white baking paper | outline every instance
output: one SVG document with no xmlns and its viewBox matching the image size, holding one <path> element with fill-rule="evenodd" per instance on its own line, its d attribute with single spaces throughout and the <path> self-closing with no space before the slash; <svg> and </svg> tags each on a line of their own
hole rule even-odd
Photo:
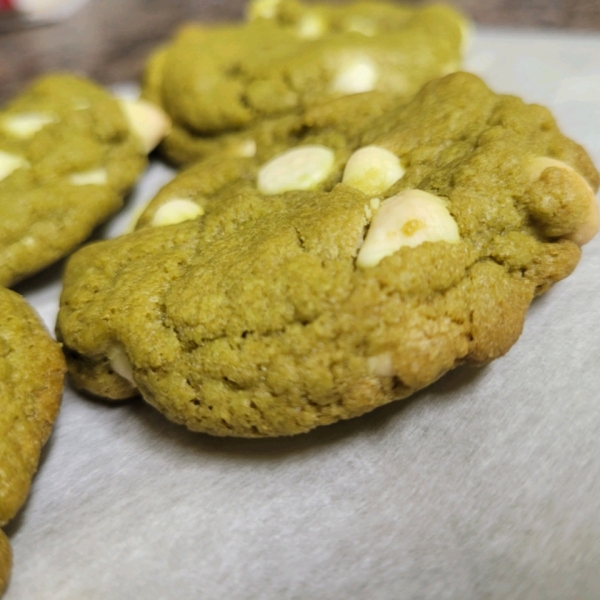
<svg viewBox="0 0 600 600">
<path fill-rule="evenodd" d="M 82 397 L 67 387 L 62 412 L 45 452 L 28 503 L 8 529 L 16 558 L 7 600 L 107 600 L 170 599 L 285 600 L 525 599 L 596 600 L 600 594 L 600 239 L 589 244 L 575 273 L 533 304 L 521 339 L 507 356 L 482 369 L 458 369 L 412 399 L 379 409 L 366 416 L 289 439 L 246 441 L 190 433 L 170 423 L 143 402 L 111 406 Z M 564 131 L 584 145 L 600 166 L 600 36 L 482 29 L 476 31 L 466 66 L 482 75 L 496 91 L 514 93 L 552 107 Z M 60 265 L 19 287 L 53 328 L 59 292 Z M 154 165 L 128 206 L 145 201 L 170 173 Z M 110 235 L 123 230 L 131 217 L 124 213 L 103 230 Z"/>
</svg>

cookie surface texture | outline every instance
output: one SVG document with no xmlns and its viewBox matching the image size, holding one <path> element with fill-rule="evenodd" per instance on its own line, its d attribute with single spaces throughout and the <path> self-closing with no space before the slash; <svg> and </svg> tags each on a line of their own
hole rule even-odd
<svg viewBox="0 0 600 600">
<path fill-rule="evenodd" d="M 361 135 L 338 119 L 337 111 L 310 112 L 290 148 L 273 151 L 258 145 L 255 158 L 212 157 L 182 173 L 156 196 L 132 234 L 83 248 L 68 261 L 57 332 L 64 343 L 73 380 L 80 387 L 109 398 L 124 398 L 139 393 L 169 418 L 194 430 L 213 434 L 252 437 L 294 434 L 360 414 L 423 388 L 460 363 L 484 364 L 505 353 L 518 340 L 531 299 L 573 271 L 580 257 L 580 246 L 597 230 L 597 173 L 584 150 L 561 134 L 548 110 L 510 96 L 495 95 L 477 77 L 461 72 L 427 84 L 414 99 L 366 119 Z"/>
<path fill-rule="evenodd" d="M 52 340 L 35 313 L 19 295 L 0 287 L 0 313 L 2 317 L 0 326 L 0 527 L 12 519 L 26 499 L 32 479 L 37 469 L 41 449 L 48 438 L 59 410 L 66 368 L 63 355 L 58 344 Z"/>
<path fill-rule="evenodd" d="M 375 30 L 369 34 L 347 27 L 336 26 L 337 21 L 325 15 L 323 29 L 316 35 L 305 36 L 292 21 L 288 26 L 279 19 L 259 17 L 247 23 L 227 26 L 188 26 L 169 44 L 158 50 L 148 62 L 144 84 L 144 96 L 164 108 L 173 120 L 174 128 L 162 146 L 169 159 L 180 164 L 201 158 L 220 146 L 239 156 L 247 156 L 249 145 L 229 143 L 232 139 L 219 137 L 235 131 L 248 131 L 261 120 L 301 111 L 320 102 L 337 97 L 370 91 L 380 91 L 405 96 L 415 93 L 426 81 L 456 70 L 460 65 L 465 19 L 452 9 L 440 6 L 414 9 L 390 4 L 373 5 L 389 16 L 386 28 L 373 19 Z M 196 149 L 194 154 L 188 153 L 191 145 Z M 350 17 L 354 8 L 345 9 Z"/>
<path fill-rule="evenodd" d="M 2 530 L 0 530 L 0 597 L 6 589 L 9 580 L 12 562 L 12 555 L 10 545 L 8 539 Z"/>
<path fill-rule="evenodd" d="M 132 129 L 123 105 L 104 90 L 85 80 L 69 75 L 53 75 L 39 80 L 0 112 L 0 285 L 9 286 L 49 265 L 68 253 L 89 236 L 93 229 L 121 207 L 124 193 L 131 188 L 146 165 L 146 148 Z"/>
</svg>

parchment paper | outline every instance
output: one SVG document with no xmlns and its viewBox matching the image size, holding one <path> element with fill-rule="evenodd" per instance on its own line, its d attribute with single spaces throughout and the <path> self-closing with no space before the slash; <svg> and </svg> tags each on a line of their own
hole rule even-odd
<svg viewBox="0 0 600 600">
<path fill-rule="evenodd" d="M 204 599 L 342 600 L 451 599 L 599 599 L 600 591 L 600 239 L 588 244 L 576 273 L 533 304 L 521 339 L 507 356 L 480 370 L 459 369 L 408 401 L 395 403 L 364 417 L 290 439 L 255 441 L 215 439 L 174 426 L 142 402 L 107 406 L 66 390 L 62 412 L 42 461 L 29 501 L 8 530 L 16 557 L 7 600 Z M 585 145 L 600 166 L 600 36 L 483 30 L 477 30 L 467 64 L 497 91 L 514 93 L 552 107 L 564 131 Z M 59 291 L 60 265 L 20 287 L 53 329 Z M 156 164 L 145 178 L 128 209 L 146 200 L 170 173 Z M 103 230 L 106 236 L 122 231 L 131 217 L 125 213 Z"/>
</svg>

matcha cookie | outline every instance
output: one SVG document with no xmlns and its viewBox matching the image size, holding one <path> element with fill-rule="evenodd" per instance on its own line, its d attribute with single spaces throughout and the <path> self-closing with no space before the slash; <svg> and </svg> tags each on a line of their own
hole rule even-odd
<svg viewBox="0 0 600 600">
<path fill-rule="evenodd" d="M 161 110 L 146 102 L 129 102 L 119 101 L 91 82 L 69 75 L 53 75 L 39 80 L 0 112 L 0 274 L 0 285 L 11 285 L 49 265 L 70 252 L 90 235 L 93 229 L 121 207 L 124 195 L 134 184 L 146 165 L 146 155 L 167 130 L 168 122 Z"/>
<path fill-rule="evenodd" d="M 49 435 L 60 406 L 65 370 L 64 358 L 58 344 L 51 339 L 35 313 L 19 295 L 0 287 L 0 313 L 2 317 L 0 324 L 0 424 L 0 526 L 4 525 L 15 515 L 26 499 L 32 479 L 36 471 L 41 450 Z"/>
<path fill-rule="evenodd" d="M 59 410 L 66 368 L 64 358 L 58 344 L 51 339 L 36 314 L 19 295 L 4 288 L 0 288 L 0 374 L 0 527 L 13 518 L 25 501 L 38 464 L 42 447 L 48 438 Z M 11 560 L 10 545 L 4 533 L 0 530 L 0 595 L 8 582 Z"/>
<path fill-rule="evenodd" d="M 269 19 L 303 39 L 316 39 L 332 32 L 357 32 L 370 38 L 383 33 L 391 33 L 402 31 L 415 13 L 414 6 L 388 1 L 368 1 L 338 4 L 303 3 L 297 0 L 254 0 L 247 5 L 247 20 Z M 465 31 L 468 25 L 465 18 L 461 23 Z M 438 4 L 437 9 L 444 8 Z"/>
<path fill-rule="evenodd" d="M 168 158 L 177 164 L 188 163 L 220 149 L 227 149 L 232 155 L 247 156 L 252 155 L 252 128 L 262 120 L 298 112 L 331 98 L 371 91 L 380 91 L 406 97 L 414 93 L 427 81 L 455 70 L 460 66 L 461 52 L 466 20 L 460 14 L 448 7 L 438 5 L 418 8 L 374 3 L 374 14 L 388 15 L 385 27 L 381 24 L 368 34 L 355 28 L 335 26 L 336 20 L 328 17 L 317 35 L 308 35 L 293 23 L 284 27 L 277 19 L 257 18 L 247 23 L 223 26 L 188 26 L 181 31 L 172 43 L 160 49 L 151 57 L 146 70 L 143 89 L 143 96 L 163 107 L 173 120 L 173 129 L 162 146 Z M 365 12 L 365 5 L 344 8 L 344 14 L 360 16 Z M 293 4 L 299 12 L 304 10 L 301 5 Z"/>
<path fill-rule="evenodd" d="M 2 530 L 0 530 L 0 597 L 3 593 L 7 586 L 10 574 L 12 559 L 9 541 Z"/>
<path fill-rule="evenodd" d="M 93 244 L 77 252 L 68 263 L 58 322 L 58 336 L 64 343 L 74 384 L 102 397 L 121 399 L 139 393 L 169 418 L 194 430 L 213 434 L 252 437 L 294 434 L 361 414 L 423 388 L 460 363 L 484 364 L 505 353 L 518 338 L 531 300 L 571 272 L 580 258 L 580 246 L 594 235 L 599 224 L 595 196 L 599 176 L 584 150 L 561 134 L 547 109 L 492 92 L 477 77 L 459 72 L 426 85 L 413 100 L 363 119 L 363 133 L 345 127 L 334 111 L 313 111 L 290 147 L 275 153 L 258 145 L 255 158 L 212 157 L 181 174 L 161 192 L 142 217 L 138 231 L 117 239 Z"/>
</svg>

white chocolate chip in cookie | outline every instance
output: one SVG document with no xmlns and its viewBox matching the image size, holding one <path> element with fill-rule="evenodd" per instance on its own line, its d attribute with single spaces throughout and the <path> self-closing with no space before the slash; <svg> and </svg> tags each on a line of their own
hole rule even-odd
<svg viewBox="0 0 600 600">
<path fill-rule="evenodd" d="M 151 221 L 151 227 L 163 226 L 180 223 L 186 221 L 196 219 L 204 214 L 204 210 L 196 203 L 191 200 L 184 198 L 175 198 L 166 202 L 159 207 L 155 213 Z"/>
<path fill-rule="evenodd" d="M 167 134 L 170 130 L 171 124 L 169 117 L 157 106 L 147 101 L 143 100 L 129 101 L 131 100 L 119 100 L 132 132 L 140 139 L 146 153 L 150 153 Z"/>
<path fill-rule="evenodd" d="M 25 113 L 21 114 L 17 114 L 6 117 L 3 121 L 2 126 L 5 131 L 14 137 L 24 139 L 30 138 L 48 124 L 56 122 L 57 118 L 53 115 L 42 113 Z"/>
<path fill-rule="evenodd" d="M 326 30 L 326 26 L 322 17 L 314 13 L 306 13 L 298 22 L 296 25 L 296 33 L 300 38 L 312 40 L 322 37 Z"/>
<path fill-rule="evenodd" d="M 365 92 L 374 90 L 379 76 L 378 68 L 375 62 L 370 58 L 366 56 L 357 57 L 341 66 L 337 72 L 331 84 L 331 90 L 335 93 L 347 95 Z"/>
<path fill-rule="evenodd" d="M 559 160 L 548 157 L 535 157 L 528 165 L 527 170 L 531 181 L 538 180 L 545 169 L 553 167 L 565 169 L 571 172 L 577 173 L 571 166 Z"/>
<path fill-rule="evenodd" d="M 281 0 L 254 0 L 249 7 L 248 15 L 250 20 L 253 20 L 259 18 L 273 19 L 277 14 L 278 8 Z"/>
<path fill-rule="evenodd" d="M 291 149 L 273 158 L 260 169 L 258 176 L 258 188 L 261 193 L 268 195 L 273 195 L 295 190 L 309 190 L 314 189 L 328 178 L 332 171 L 335 160 L 335 154 L 330 148 L 318 145 L 308 145 Z"/>
<path fill-rule="evenodd" d="M 374 196 L 382 193 L 404 176 L 405 171 L 396 155 L 386 149 L 376 146 L 366 146 L 353 153 L 346 165 L 343 175 L 342 182 L 361 191 L 366 194 Z"/>
<path fill-rule="evenodd" d="M 242 142 L 236 147 L 235 152 L 237 156 L 250 158 L 255 156 L 257 149 L 257 145 L 255 140 L 250 139 Z"/>
<path fill-rule="evenodd" d="M 82 110 L 86 110 L 92 107 L 91 103 L 86 99 L 84 98 L 77 98 L 73 100 L 73 105 L 74 109 L 79 111 Z"/>
<path fill-rule="evenodd" d="M 457 224 L 449 212 L 445 200 L 439 197 L 420 190 L 413 189 L 404 191 L 384 201 L 372 222 L 363 245 L 357 257 L 357 266 L 363 268 L 374 267 L 384 258 L 391 255 L 404 246 L 414 247 L 426 242 L 441 242 L 457 243 L 461 240 Z"/>
<path fill-rule="evenodd" d="M 129 382 L 133 387 L 137 387 L 133 374 L 133 368 L 125 352 L 121 346 L 116 345 L 111 348 L 107 354 L 110 364 L 112 370 L 121 377 Z"/>
<path fill-rule="evenodd" d="M 461 35 L 461 51 L 463 55 L 469 50 L 472 44 L 472 27 L 470 23 L 465 19 L 460 19 L 459 24 L 460 31 Z"/>
<path fill-rule="evenodd" d="M 345 27 L 347 31 L 360 33 L 365 36 L 372 37 L 376 34 L 377 30 L 376 24 L 373 20 L 362 16 L 356 15 L 349 18 L 345 23 Z"/>
<path fill-rule="evenodd" d="M 599 211 L 598 204 L 595 193 L 585 178 L 581 175 L 571 166 L 559 160 L 547 157 L 537 157 L 531 161 L 528 167 L 528 174 L 532 182 L 538 180 L 547 168 L 555 168 L 564 169 L 575 175 L 581 184 L 582 192 L 587 195 L 589 206 L 586 220 L 572 233 L 563 237 L 581 246 L 589 242 L 596 234 L 599 228 Z"/>
<path fill-rule="evenodd" d="M 455 72 L 459 70 L 460 68 L 460 63 L 457 61 L 452 60 L 447 63 L 441 68 L 441 74 L 443 75 L 447 75 Z"/>
<path fill-rule="evenodd" d="M 25 168 L 29 166 L 29 164 L 23 157 L 10 153 L 0 151 L 0 182 L 19 168 Z"/>
<path fill-rule="evenodd" d="M 72 174 L 69 179 L 70 183 L 75 186 L 94 185 L 106 185 L 108 182 L 108 174 L 105 168 L 99 168 L 91 170 Z"/>
<path fill-rule="evenodd" d="M 367 365 L 370 373 L 379 377 L 393 377 L 396 373 L 394 368 L 391 354 L 388 352 L 367 358 Z"/>
</svg>

